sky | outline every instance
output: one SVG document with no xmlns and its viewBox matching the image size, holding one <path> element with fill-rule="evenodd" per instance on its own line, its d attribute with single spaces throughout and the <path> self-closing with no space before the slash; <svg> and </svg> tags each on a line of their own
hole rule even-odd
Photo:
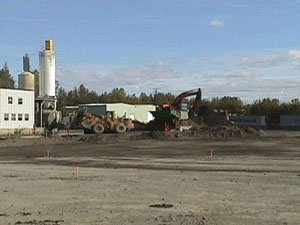
<svg viewBox="0 0 300 225">
<path fill-rule="evenodd" d="M 287 102 L 300 96 L 300 0 L 129 0 L 0 0 L 0 68 L 7 62 L 9 69 L 15 80 L 22 71 L 22 55 L 29 53 L 32 69 L 39 69 L 38 54 L 44 47 L 44 40 L 49 39 L 55 40 L 56 56 L 56 77 L 61 87 L 70 90 L 81 84 L 98 93 L 108 92 L 117 87 L 123 87 L 129 94 L 152 93 L 156 90 L 176 94 L 201 87 L 203 92 L 203 98 L 230 96 L 238 97 L 249 103 L 262 98 L 275 98 Z"/>
</svg>

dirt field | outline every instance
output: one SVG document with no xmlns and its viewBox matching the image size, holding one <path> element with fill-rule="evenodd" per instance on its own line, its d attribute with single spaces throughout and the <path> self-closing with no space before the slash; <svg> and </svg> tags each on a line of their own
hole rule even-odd
<svg viewBox="0 0 300 225">
<path fill-rule="evenodd" d="M 0 224 L 77 225 L 118 224 L 162 224 L 233 225 L 243 224 L 259 225 L 298 225 L 300 220 L 300 132 L 267 132 L 265 137 L 214 139 L 194 137 L 184 138 L 152 138 L 147 135 L 139 133 L 121 136 L 110 134 L 97 137 L 89 136 L 80 141 L 76 138 L 47 138 L 4 140 L 0 141 Z"/>
</svg>

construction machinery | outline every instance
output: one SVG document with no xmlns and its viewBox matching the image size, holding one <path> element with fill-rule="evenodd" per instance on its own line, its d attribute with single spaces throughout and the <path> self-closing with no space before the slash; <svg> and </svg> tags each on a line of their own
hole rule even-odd
<svg viewBox="0 0 300 225">
<path fill-rule="evenodd" d="M 155 118 L 154 122 L 155 126 L 158 130 L 162 130 L 169 131 L 173 129 L 187 129 L 191 126 L 186 122 L 198 114 L 198 113 L 201 102 L 201 98 L 202 94 L 201 88 L 192 90 L 186 91 L 177 96 L 174 101 L 170 104 L 166 104 L 159 106 L 155 112 L 152 112 Z M 193 104 L 189 108 L 186 98 L 190 97 L 192 96 L 196 96 Z"/>
<path fill-rule="evenodd" d="M 184 131 L 185 130 L 194 130 L 198 135 L 216 136 L 223 137 L 240 136 L 241 130 L 235 125 L 230 121 L 226 110 L 220 111 L 213 110 L 206 106 L 201 106 L 201 99 L 202 93 L 201 88 L 196 89 L 184 92 L 177 96 L 173 102 L 173 103 L 160 106 L 157 109 L 153 114 L 155 118 L 152 127 L 153 130 L 167 131 L 176 130 Z M 195 96 L 194 102 L 189 105 L 186 98 L 190 97 Z"/>
<path fill-rule="evenodd" d="M 114 112 L 109 112 L 104 116 L 99 116 L 89 113 L 90 112 L 79 111 L 77 114 L 75 119 L 73 123 L 73 128 L 79 128 L 84 129 L 85 132 L 88 133 L 100 134 L 106 132 L 110 132 L 123 133 L 133 128 L 135 126 L 134 125 L 131 119 L 119 118 L 116 117 Z"/>
</svg>

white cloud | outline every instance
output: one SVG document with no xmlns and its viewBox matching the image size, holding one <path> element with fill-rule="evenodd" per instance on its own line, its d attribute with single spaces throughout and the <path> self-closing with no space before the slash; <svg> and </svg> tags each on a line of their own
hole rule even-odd
<svg viewBox="0 0 300 225">
<path fill-rule="evenodd" d="M 250 68 L 268 68 L 277 66 L 283 63 L 289 63 L 292 65 L 296 66 L 300 66 L 300 49 L 292 49 L 284 53 L 273 54 L 269 54 L 261 57 L 255 57 L 247 55 L 241 56 L 238 58 L 239 62 L 240 65 L 249 67 Z"/>
<path fill-rule="evenodd" d="M 209 22 L 210 27 L 211 26 L 218 27 L 223 27 L 224 25 L 224 21 L 220 19 L 215 18 L 213 19 Z"/>
<path fill-rule="evenodd" d="M 87 87 L 98 92 L 108 91 L 116 87 L 122 87 L 126 88 L 131 86 L 136 87 L 150 86 L 157 87 L 160 85 L 164 87 L 166 82 L 169 80 L 178 78 L 178 73 L 169 65 L 162 61 L 160 61 L 156 64 L 150 65 L 142 67 L 131 67 L 116 69 L 109 71 L 99 73 L 99 72 L 76 71 L 66 70 L 58 70 L 57 75 L 59 82 L 63 84 L 62 86 L 66 87 L 68 89 L 72 89 L 76 85 L 83 84 Z"/>
<path fill-rule="evenodd" d="M 249 56 L 243 56 L 239 58 L 240 64 L 244 66 L 248 66 L 254 68 L 261 68 L 272 67 L 276 66 L 281 63 L 286 62 L 289 60 L 289 56 L 288 58 L 287 55 L 274 54 L 270 54 L 261 58 L 256 58 Z"/>
<path fill-rule="evenodd" d="M 291 58 L 292 62 L 293 65 L 300 66 L 300 49 L 294 49 L 290 50 L 288 54 Z"/>
<path fill-rule="evenodd" d="M 255 71 L 248 69 L 237 69 L 233 70 L 226 70 L 222 72 L 222 74 L 217 75 L 220 77 L 222 77 L 228 79 L 233 79 L 240 78 L 244 79 L 245 78 L 251 78 L 259 76 L 257 75 L 259 74 Z"/>
<path fill-rule="evenodd" d="M 223 75 L 225 76 L 220 75 L 216 77 L 211 76 L 211 79 L 208 80 L 204 79 L 200 82 L 203 90 L 203 94 L 204 98 L 218 97 L 229 96 L 234 96 L 238 97 L 247 102 L 251 102 L 256 99 L 268 98 L 276 98 L 282 101 L 289 101 L 294 98 L 299 98 L 300 92 L 299 87 L 300 79 L 296 76 L 287 77 L 283 77 L 275 79 L 271 77 L 266 77 L 261 74 L 256 75 L 258 76 L 241 77 L 229 76 Z M 280 95 L 280 91 L 285 92 Z"/>
<path fill-rule="evenodd" d="M 168 64 L 163 61 L 159 61 L 155 64 L 143 66 L 135 66 L 101 71 L 97 69 L 83 71 L 69 70 L 57 71 L 58 79 L 62 86 L 68 90 L 72 89 L 75 85 L 83 84 L 91 90 L 101 93 L 105 91 L 110 91 L 114 88 L 123 86 L 128 93 L 134 93 L 138 94 L 141 92 L 151 93 L 154 88 L 158 88 L 160 92 L 170 92 L 178 95 L 180 92 L 201 87 L 203 91 L 204 98 L 220 97 L 227 96 L 236 96 L 247 102 L 267 97 L 274 98 L 284 101 L 289 101 L 294 98 L 299 98 L 300 94 L 300 76 L 293 72 L 289 74 L 288 69 L 293 67 L 298 62 L 300 66 L 300 50 L 295 49 L 279 54 L 271 54 L 260 57 L 243 56 L 239 58 L 240 62 L 238 65 L 227 64 L 220 67 L 211 67 L 211 63 L 203 61 L 202 67 L 197 63 L 193 64 L 189 64 L 188 68 L 182 68 L 179 72 L 174 69 L 173 65 Z M 203 69 L 208 63 L 210 70 Z M 282 67 L 279 66 L 283 62 L 287 63 Z M 273 67 L 269 70 L 265 70 L 269 67 Z M 278 66 L 274 70 L 273 66 Z M 280 74 L 284 71 L 284 76 Z"/>
</svg>

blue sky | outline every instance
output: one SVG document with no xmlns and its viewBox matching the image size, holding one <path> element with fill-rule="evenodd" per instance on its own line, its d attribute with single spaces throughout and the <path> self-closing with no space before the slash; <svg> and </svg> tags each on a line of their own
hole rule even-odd
<svg viewBox="0 0 300 225">
<path fill-rule="evenodd" d="M 229 96 L 236 96 L 247 102 L 266 97 L 277 98 L 283 101 L 289 101 L 294 98 L 300 98 L 300 0 L 147 0 L 47 0 L 0 0 L 0 65 L 7 62 L 13 76 L 17 79 L 17 75 L 22 71 L 22 56 L 27 52 L 31 59 L 31 68 L 38 68 L 38 52 L 43 48 L 45 39 L 55 39 L 57 55 L 57 79 L 67 91 L 82 83 L 89 88 L 98 92 L 109 91 L 116 87 L 123 87 L 130 93 L 152 93 L 155 88 L 162 92 L 170 92 L 177 94 L 183 91 L 201 87 L 205 98 Z"/>
</svg>

